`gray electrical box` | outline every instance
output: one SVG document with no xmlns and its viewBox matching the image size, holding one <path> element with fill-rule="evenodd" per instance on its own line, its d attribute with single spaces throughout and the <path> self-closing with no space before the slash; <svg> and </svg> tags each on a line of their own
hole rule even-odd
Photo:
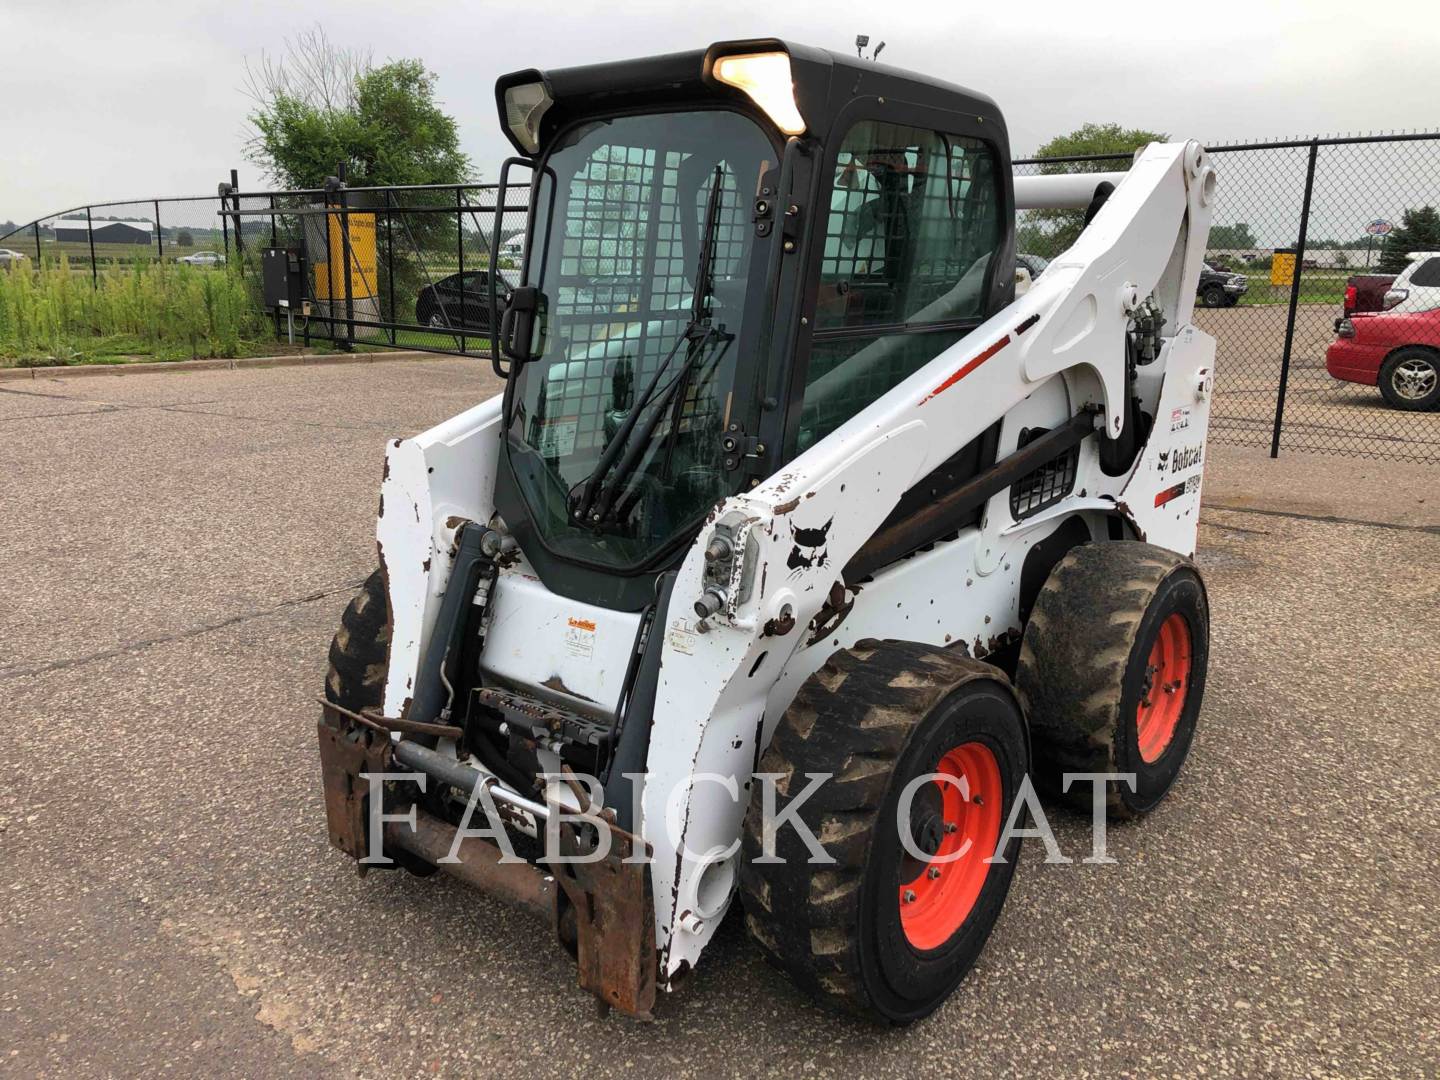
<svg viewBox="0 0 1440 1080">
<path fill-rule="evenodd" d="M 283 311 L 287 309 L 295 315 L 307 314 L 307 286 L 306 263 L 304 249 L 297 247 L 288 248 L 270 247 L 262 250 L 263 303 L 267 310 Z"/>
</svg>

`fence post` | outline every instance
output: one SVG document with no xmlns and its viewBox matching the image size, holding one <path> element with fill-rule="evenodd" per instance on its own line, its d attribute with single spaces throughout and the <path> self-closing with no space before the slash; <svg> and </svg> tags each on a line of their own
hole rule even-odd
<svg viewBox="0 0 1440 1080">
<path fill-rule="evenodd" d="M 341 211 L 340 218 L 346 323 L 346 348 L 352 350 L 355 338 L 352 269 L 352 253 L 347 189 L 344 180 L 344 163 L 340 167 L 341 181 L 337 194 Z"/>
<path fill-rule="evenodd" d="M 86 206 L 87 233 L 89 244 L 90 259 L 92 268 L 92 288 L 98 288 L 98 272 L 96 260 L 95 245 L 93 234 L 93 222 L 91 212 L 91 208 Z"/>
<path fill-rule="evenodd" d="M 467 339 L 464 333 L 466 298 L 464 272 L 463 241 L 463 216 L 461 188 L 457 185 L 455 189 L 457 238 L 457 266 L 460 300 L 459 323 L 461 332 L 458 336 L 460 351 L 464 355 L 467 345 Z"/>
<path fill-rule="evenodd" d="M 1312 140 L 1309 145 L 1306 177 L 1295 257 L 1295 267 L 1292 282 L 1292 291 L 1289 303 L 1272 435 L 1271 458 L 1278 457 L 1292 350 L 1298 300 L 1302 285 L 1304 261 L 1319 140 Z"/>
<path fill-rule="evenodd" d="M 43 262 L 39 221 L 34 222 L 34 235 L 36 254 L 36 269 L 41 270 Z"/>
<path fill-rule="evenodd" d="M 394 346 L 399 342 L 396 328 L 393 231 L 393 191 L 387 187 L 385 193 L 386 219 L 387 269 L 389 304 L 389 313 L 387 321 L 390 325 L 389 330 L 390 345 Z"/>
<path fill-rule="evenodd" d="M 231 194 L 234 201 L 234 208 L 235 212 L 234 225 L 237 259 L 239 263 L 239 268 L 243 273 L 243 249 L 242 224 L 239 212 L 241 207 L 238 191 L 238 170 L 231 168 L 230 173 Z"/>
<path fill-rule="evenodd" d="M 269 197 L 269 207 L 271 211 L 270 217 L 271 225 L 271 247 L 278 247 L 278 215 L 275 213 L 276 209 L 276 204 L 275 195 L 272 193 Z"/>
<path fill-rule="evenodd" d="M 157 261 L 163 263 L 164 256 L 163 249 L 163 235 L 161 226 L 160 207 L 159 200 L 154 201 L 154 208 L 157 250 Z"/>
</svg>

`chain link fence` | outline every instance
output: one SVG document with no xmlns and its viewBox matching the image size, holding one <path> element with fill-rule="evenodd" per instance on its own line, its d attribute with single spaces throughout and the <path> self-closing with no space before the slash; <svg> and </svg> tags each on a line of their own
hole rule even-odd
<svg viewBox="0 0 1440 1080">
<path fill-rule="evenodd" d="M 1338 326 L 1352 275 L 1367 275 L 1360 307 L 1382 307 L 1393 276 L 1414 251 L 1440 251 L 1440 134 L 1323 139 L 1210 147 L 1221 181 L 1194 321 L 1219 342 L 1211 437 L 1224 443 L 1291 450 L 1440 462 L 1440 413 L 1426 398 L 1440 371 L 1440 288 L 1414 287 L 1400 307 Z M 490 355 L 492 286 L 501 297 L 517 282 L 528 190 L 512 184 L 497 214 L 497 185 L 469 185 L 366 189 L 341 186 L 326 190 L 247 193 L 94 205 L 40 219 L 0 238 L 0 245 L 44 265 L 66 260 L 74 272 L 95 279 L 143 260 L 186 261 L 198 267 L 240 269 L 259 296 L 259 257 L 268 246 L 304 254 L 306 307 L 274 318 L 276 336 L 353 346 L 379 346 Z M 1071 244 L 1082 224 L 1080 211 L 1024 211 L 1017 222 L 1017 250 L 1032 273 Z M 1130 156 L 1016 160 L 1016 174 L 1124 170 Z"/>
<path fill-rule="evenodd" d="M 1422 288 L 1411 290 L 1407 302 L 1375 319 L 1355 319 L 1360 343 L 1337 336 L 1351 276 L 1373 276 L 1369 291 L 1377 308 L 1397 270 L 1413 262 L 1410 252 L 1440 251 L 1440 231 L 1427 232 L 1440 201 L 1440 134 L 1409 134 L 1209 147 L 1221 180 L 1193 322 L 1217 339 L 1216 390 L 1212 408 L 1211 439 L 1266 448 L 1440 462 L 1440 410 L 1425 406 L 1424 394 L 1440 367 L 1440 288 L 1428 301 Z M 1078 232 L 1083 214 L 1069 211 L 1027 211 L 1017 221 L 1017 251 L 1049 259 L 1064 250 Z M 1132 159 L 1124 155 L 1020 160 L 1014 163 L 1017 174 L 1125 170 Z"/>
<path fill-rule="evenodd" d="M 165 198 L 97 204 L 79 207 L 42 218 L 0 236 L 0 246 L 39 266 L 68 262 L 73 271 L 90 276 L 93 282 L 106 270 L 121 270 L 139 261 L 186 261 L 198 265 L 222 265 L 230 243 L 228 222 L 221 218 L 219 196 L 186 198 Z"/>
</svg>

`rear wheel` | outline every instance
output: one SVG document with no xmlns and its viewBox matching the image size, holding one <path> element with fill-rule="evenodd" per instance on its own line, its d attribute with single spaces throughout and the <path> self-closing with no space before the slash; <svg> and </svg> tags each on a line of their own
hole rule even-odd
<svg viewBox="0 0 1440 1080">
<path fill-rule="evenodd" d="M 1440 403 L 1440 355 L 1422 347 L 1410 346 L 1398 350 L 1389 356 L 1382 365 L 1379 373 L 1378 386 L 1387 403 L 1396 408 L 1413 411 L 1429 410 Z"/>
<path fill-rule="evenodd" d="M 1134 774 L 1134 787 L 1118 779 L 1107 782 L 1107 805 L 1111 817 L 1132 818 L 1155 807 L 1171 787 L 1187 757 L 1202 700 L 1208 663 L 1208 607 L 1204 586 L 1192 562 L 1173 552 L 1143 543 L 1114 541 L 1076 546 L 1055 567 L 1036 600 L 1022 642 L 1015 683 L 1026 705 L 1034 741 L 1036 785 L 1041 791 L 1088 810 L 1092 803 L 1091 781 L 1076 781 L 1065 791 L 1064 774 L 1099 773 Z"/>
<path fill-rule="evenodd" d="M 813 864 L 803 837 L 786 825 L 774 834 L 774 862 L 764 862 L 763 795 L 758 780 L 744 828 L 741 888 L 749 930 L 770 960 L 820 1001 L 879 1020 L 903 1024 L 930 1014 L 955 989 L 981 951 L 1000 913 L 1020 853 L 1018 837 L 1005 844 L 1002 861 L 989 863 L 1028 767 L 1028 749 L 1020 704 L 1000 670 L 955 653 L 911 643 L 866 641 L 837 653 L 803 686 L 780 723 L 758 771 L 781 775 L 776 787 L 777 813 L 806 790 L 810 773 L 832 776 L 803 798 L 796 812 L 834 862 Z"/>
</svg>

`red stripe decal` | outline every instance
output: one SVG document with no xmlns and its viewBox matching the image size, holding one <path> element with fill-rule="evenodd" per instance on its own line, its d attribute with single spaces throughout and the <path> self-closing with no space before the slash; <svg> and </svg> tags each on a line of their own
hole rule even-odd
<svg viewBox="0 0 1440 1080">
<path fill-rule="evenodd" d="M 1005 347 L 1012 340 L 1008 334 L 1003 336 L 970 360 L 940 384 L 925 398 L 920 403 L 921 405 L 953 386 Z"/>
<path fill-rule="evenodd" d="M 1162 506 L 1185 493 L 1186 484 L 1182 482 L 1160 492 L 1156 495 L 1154 505 L 1158 507 Z"/>
</svg>

